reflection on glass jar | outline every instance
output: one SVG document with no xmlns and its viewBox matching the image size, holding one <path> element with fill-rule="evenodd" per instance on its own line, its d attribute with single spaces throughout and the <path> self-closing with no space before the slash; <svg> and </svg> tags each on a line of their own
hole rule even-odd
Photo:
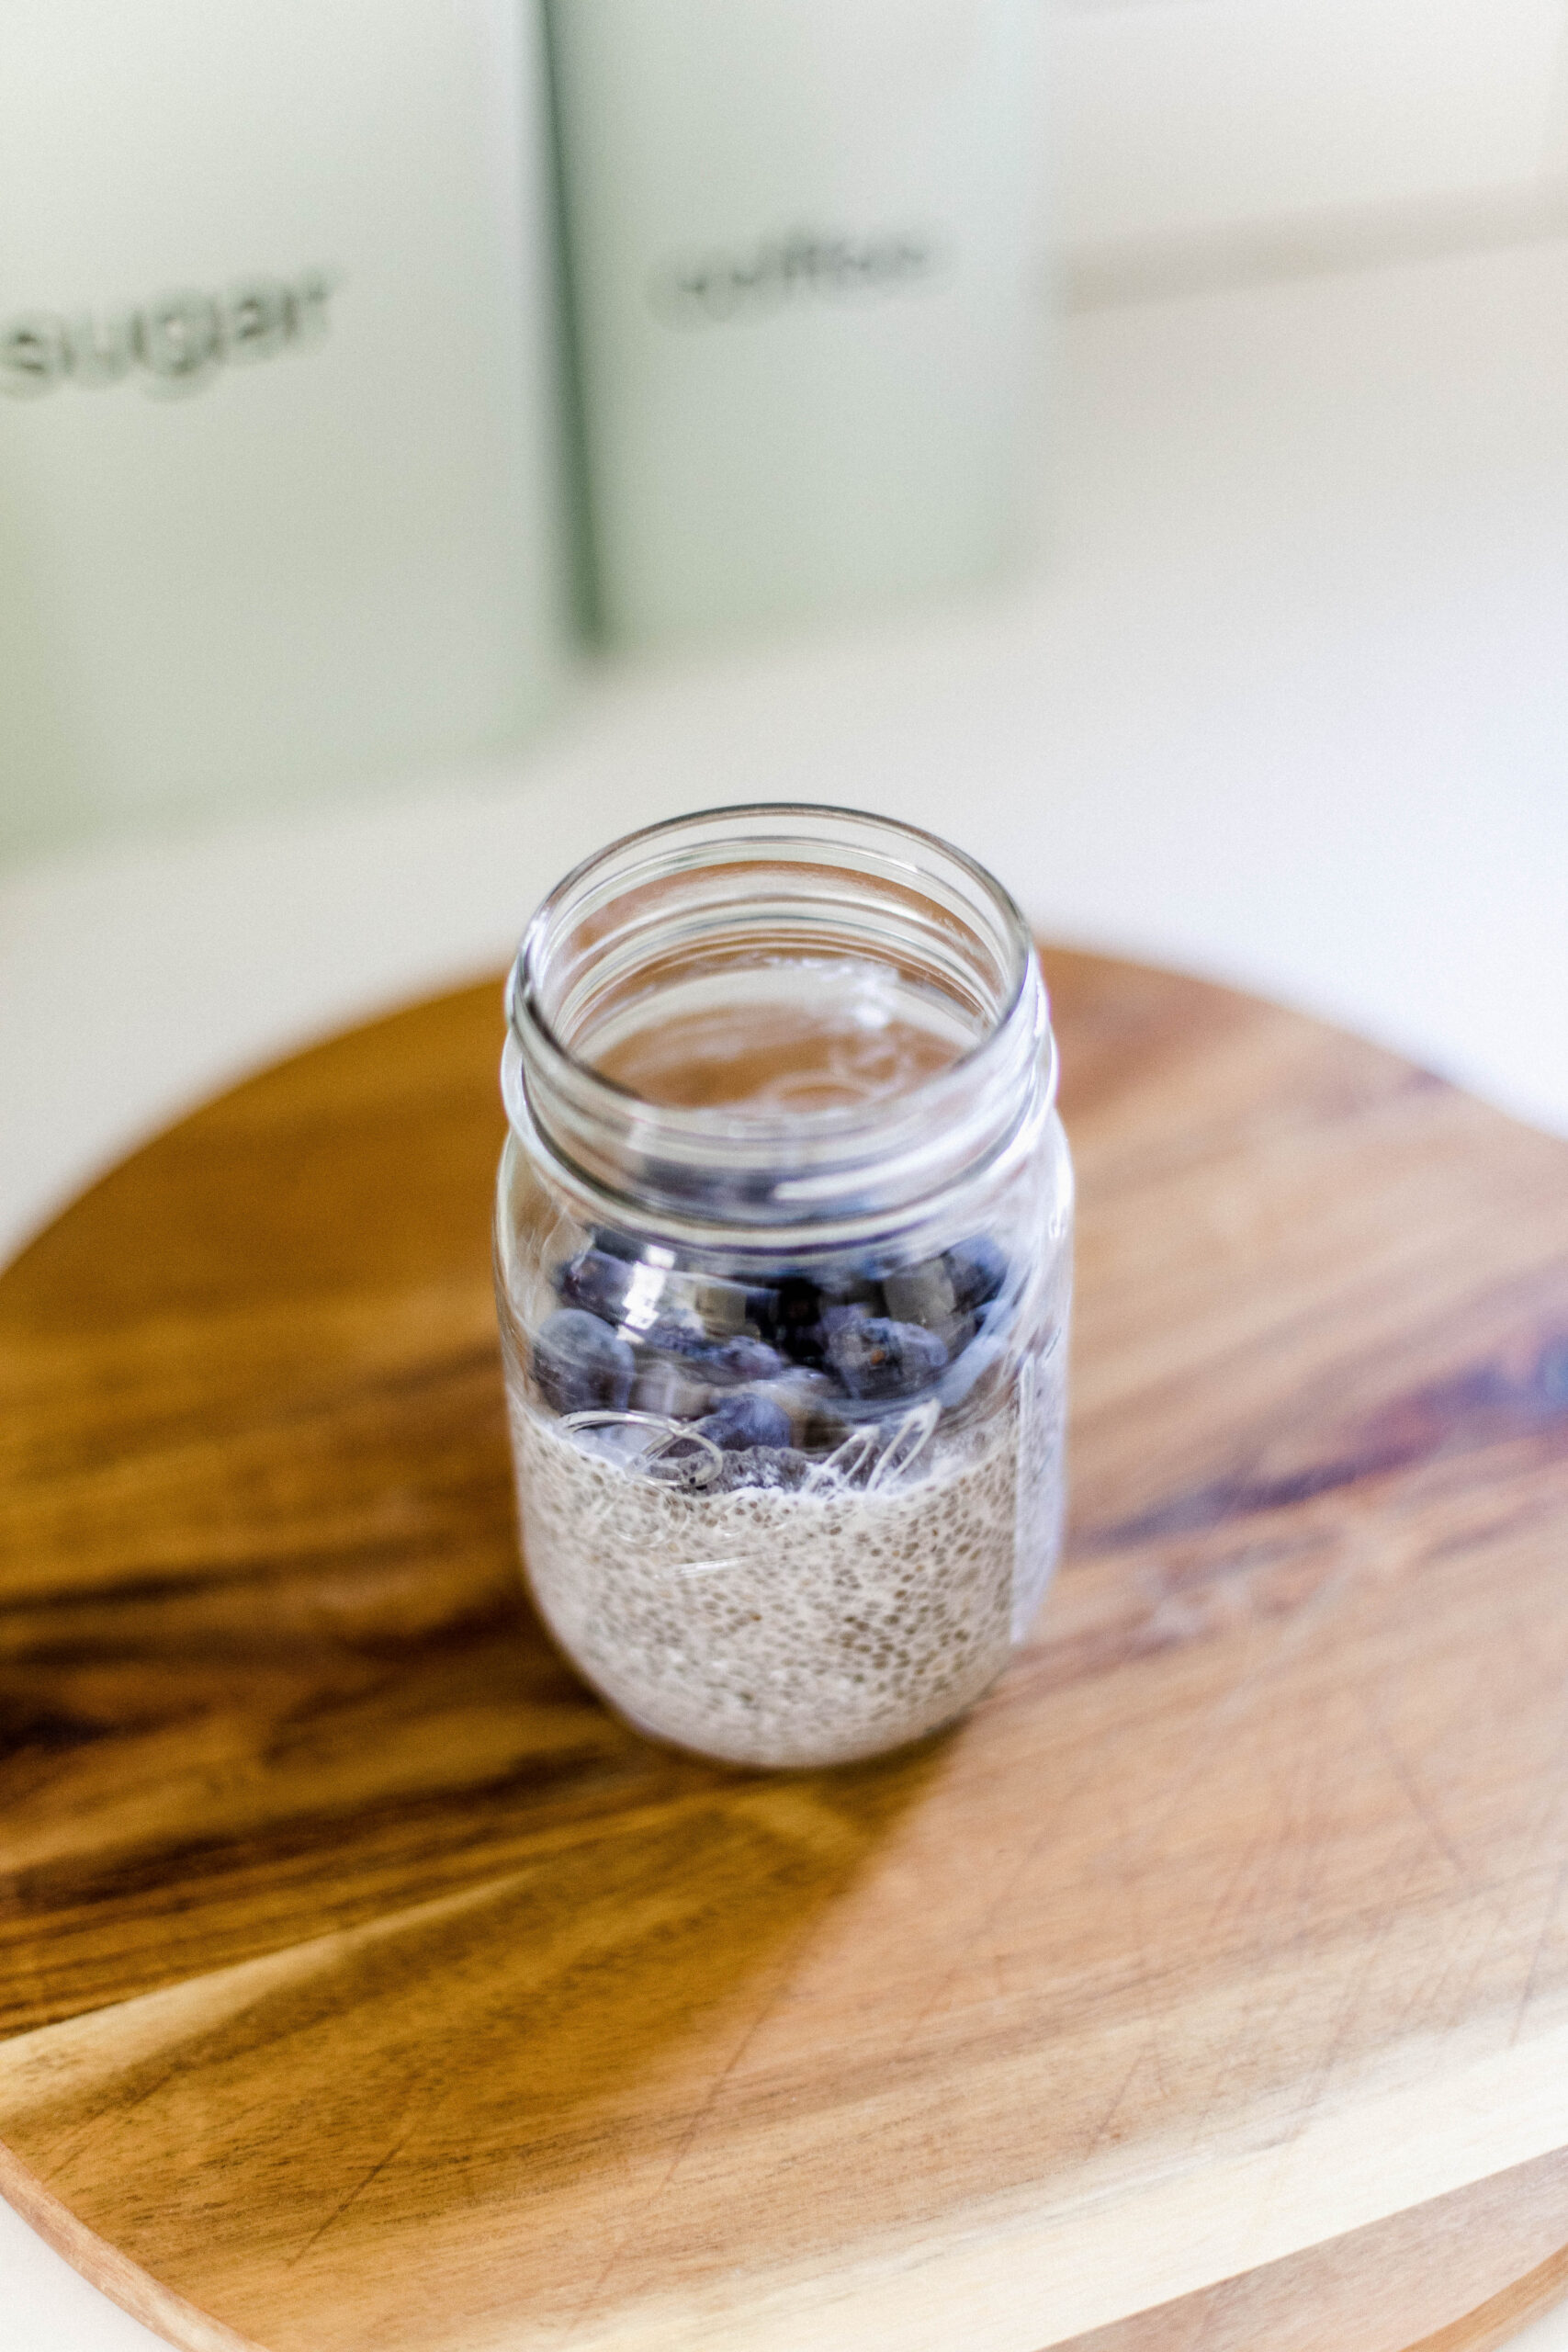
<svg viewBox="0 0 1568 2352">
<path fill-rule="evenodd" d="M 546 1622 L 588 1680 L 638 1728 L 693 1750 L 751 1766 L 821 1765 L 892 1748 L 951 1721 L 994 1680 L 1038 1606 L 1060 1544 L 1073 1196 L 1044 988 L 1019 911 L 986 871 L 934 837 L 886 820 L 826 808 L 761 805 L 682 818 L 616 842 L 569 875 L 533 919 L 511 980 L 503 1086 L 511 1128 L 500 1171 L 496 1230 L 498 1291 L 527 1577 Z"/>
</svg>

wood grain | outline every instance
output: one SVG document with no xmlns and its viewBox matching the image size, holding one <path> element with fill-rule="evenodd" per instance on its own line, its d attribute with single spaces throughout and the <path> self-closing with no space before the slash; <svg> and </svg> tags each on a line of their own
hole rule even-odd
<svg viewBox="0 0 1568 2352">
<path fill-rule="evenodd" d="M 1558 2152 L 1369 2226 L 1073 2339 L 1055 2352 L 1488 2352 L 1568 2294 L 1568 2152 Z"/>
<path fill-rule="evenodd" d="M 1293 2259 L 1327 2240 L 1568 2143 L 1568 1153 L 1389 1057 L 1295 1016 L 1167 975 L 1062 955 L 1049 959 L 1082 1198 L 1070 1555 L 1031 1646 L 958 1732 L 877 1766 L 764 1781 L 651 1748 L 608 1718 L 551 1652 L 519 1597 L 487 1263 L 500 1000 L 488 989 L 413 1009 L 284 1065 L 205 1110 L 107 1178 L 0 1279 L 0 2112 L 9 2193 L 178 2343 L 465 2352 L 539 2346 L 1027 2352 Z M 1497 2265 L 1412 2326 L 1446 2326 L 1547 2251 L 1475 2224 Z"/>
</svg>

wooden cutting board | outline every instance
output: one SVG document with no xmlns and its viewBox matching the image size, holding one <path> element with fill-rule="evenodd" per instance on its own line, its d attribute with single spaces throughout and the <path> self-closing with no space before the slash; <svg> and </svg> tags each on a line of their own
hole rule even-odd
<svg viewBox="0 0 1568 2352">
<path fill-rule="evenodd" d="M 1444 2352 L 1490 2342 L 1567 2283 L 1568 1945 L 1568 1151 L 1368 1046 L 1235 995 L 1122 964 L 1049 957 L 1082 1199 L 1070 1554 L 1029 1647 L 965 1725 L 900 1758 L 830 1774 L 747 1778 L 655 1749 L 614 1722 L 552 1654 L 519 1594 L 487 1261 L 501 1014 L 494 987 L 418 1006 L 268 1072 L 174 1129 L 102 1182 L 0 1279 L 0 2116 L 6 2193 L 118 2298 L 182 2346 L 353 2352 L 1037 2352 L 1095 2329 L 1098 2352 L 1187 2352 L 1193 2344 L 1383 2352 L 1437 2332 Z"/>
</svg>

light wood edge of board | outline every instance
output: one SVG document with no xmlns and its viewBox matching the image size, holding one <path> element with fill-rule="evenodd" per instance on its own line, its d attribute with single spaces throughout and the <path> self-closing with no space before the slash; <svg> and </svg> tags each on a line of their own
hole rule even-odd
<svg viewBox="0 0 1568 2352">
<path fill-rule="evenodd" d="M 1058 2343 L 1052 2352 L 1492 2352 L 1568 2294 L 1568 2248 L 1562 2244 L 1568 2215 L 1568 2147 L 1483 2177 L 1462 2188 Z"/>
<path fill-rule="evenodd" d="M 264 2352 L 267 2349 L 168 2288 L 85 2225 L 27 2168 L 5 2142 L 0 2140 L 0 2195 L 37 2233 L 89 2282 L 129 2314 L 183 2352 Z M 1407 2347 L 1407 2352 L 1501 2352 L 1520 2332 L 1568 2297 L 1568 2245 L 1467 2313 Z M 1335 2241 L 1294 2258 L 1310 2263 L 1314 2252 L 1329 2253 Z M 1357 2235 L 1375 2245 L 1378 2230 L 1375 2224 Z"/>
<path fill-rule="evenodd" d="M 1409 2352 L 1497 2352 L 1536 2320 L 1544 2316 L 1568 2296 L 1568 2245 L 1472 2312 L 1409 2347 Z"/>
<path fill-rule="evenodd" d="M 173 2290 L 81 2222 L 22 2162 L 6 2143 L 0 2140 L 0 2195 L 35 2233 L 90 2283 L 136 2320 L 183 2352 L 266 2352 L 263 2347 Z"/>
</svg>

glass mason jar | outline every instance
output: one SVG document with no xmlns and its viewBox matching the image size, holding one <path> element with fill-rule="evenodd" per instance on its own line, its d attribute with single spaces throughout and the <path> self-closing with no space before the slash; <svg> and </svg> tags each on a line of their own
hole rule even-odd
<svg viewBox="0 0 1568 2352">
<path fill-rule="evenodd" d="M 948 1723 L 991 1684 L 1034 1614 L 1060 1547 L 1073 1192 L 1044 986 L 1019 910 L 986 870 L 934 835 L 832 807 L 761 805 L 705 812 L 646 829 L 590 857 L 552 891 L 529 925 L 510 981 L 502 1085 L 511 1126 L 497 1187 L 497 1283 L 526 1574 L 544 1622 L 586 1679 L 634 1726 L 684 1748 L 752 1767 L 820 1766 L 895 1747 Z"/>
</svg>

